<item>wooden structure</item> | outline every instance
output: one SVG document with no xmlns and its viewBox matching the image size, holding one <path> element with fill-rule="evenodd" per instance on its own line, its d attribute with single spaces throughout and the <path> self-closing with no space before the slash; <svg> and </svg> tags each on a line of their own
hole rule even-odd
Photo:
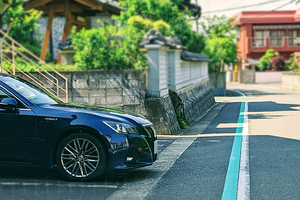
<svg viewBox="0 0 300 200">
<path fill-rule="evenodd" d="M 120 12 L 126 10 L 121 7 L 119 3 L 115 1 L 101 0 L 32 0 L 25 4 L 27 9 L 35 9 L 41 11 L 47 12 L 49 15 L 46 31 L 44 36 L 44 40 L 41 55 L 41 60 L 45 60 L 47 49 L 48 43 L 50 38 L 51 30 L 53 19 L 56 16 L 64 15 L 66 20 L 64 29 L 62 37 L 62 41 L 66 41 L 68 35 L 72 27 L 72 26 L 76 26 L 78 31 L 85 27 L 86 27 L 86 17 L 93 16 L 99 13 L 108 13 L 118 15 L 120 15 Z M 60 63 L 61 56 L 59 55 L 57 63 Z"/>
</svg>

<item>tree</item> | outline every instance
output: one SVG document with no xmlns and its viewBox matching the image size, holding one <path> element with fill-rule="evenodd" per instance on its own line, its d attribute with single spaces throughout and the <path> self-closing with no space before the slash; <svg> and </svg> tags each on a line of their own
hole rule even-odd
<svg viewBox="0 0 300 200">
<path fill-rule="evenodd" d="M 300 72 L 300 55 L 291 54 L 291 56 L 288 61 L 288 69 L 298 72 Z"/>
<path fill-rule="evenodd" d="M 271 59 L 272 69 L 276 71 L 281 71 L 285 70 L 285 66 L 286 64 L 284 56 L 277 55 L 279 56 L 276 56 Z"/>
<path fill-rule="evenodd" d="M 279 55 L 280 54 L 272 49 L 268 49 L 265 54 L 259 61 L 260 64 L 258 66 L 262 71 L 265 70 L 270 70 L 272 67 L 272 58 Z"/>
<path fill-rule="evenodd" d="M 209 72 L 218 72 L 222 71 L 223 63 L 228 65 L 232 63 L 236 62 L 237 51 L 237 47 L 234 41 L 235 35 L 236 34 L 229 32 L 233 29 L 230 26 L 230 18 L 229 20 L 224 16 L 220 17 L 214 16 L 214 17 L 206 20 L 206 22 L 200 23 L 208 35 L 206 36 L 204 53 L 211 61 L 209 64 Z"/>
<path fill-rule="evenodd" d="M 192 27 L 188 18 L 189 16 L 193 16 L 191 12 L 187 10 L 182 11 L 178 9 L 178 5 L 184 0 L 165 0 L 161 1 L 155 0 L 129 0 L 121 2 L 123 7 L 127 8 L 127 11 L 122 13 L 117 19 L 120 21 L 121 25 L 127 24 L 127 21 L 130 17 L 139 15 L 145 19 L 149 19 L 155 21 L 162 20 L 170 25 L 170 36 L 177 36 L 181 41 L 183 45 L 187 47 L 187 50 L 199 53 L 203 51 L 205 43 L 204 42 L 204 38 L 202 34 L 199 34 L 192 30 Z"/>
<path fill-rule="evenodd" d="M 228 34 L 234 30 L 235 30 L 235 27 L 230 26 L 230 24 L 233 20 L 232 18 L 226 19 L 228 18 L 224 15 L 219 17 L 219 16 L 214 15 L 212 18 L 207 18 L 206 21 L 202 22 L 201 21 L 201 26 L 208 36 L 209 37 L 224 37 L 228 36 Z"/>
<path fill-rule="evenodd" d="M 42 14 L 43 13 L 32 9 L 30 10 L 25 10 L 23 7 L 23 1 L 19 0 L 10 0 L 10 2 L 11 6 L 3 17 L 2 20 L 2 24 L 8 24 L 8 29 L 7 31 L 8 35 L 23 45 L 35 54 L 38 55 L 40 52 L 40 44 L 39 40 L 33 37 L 34 34 L 36 34 L 35 30 L 38 25 L 36 22 L 41 16 Z"/>
</svg>

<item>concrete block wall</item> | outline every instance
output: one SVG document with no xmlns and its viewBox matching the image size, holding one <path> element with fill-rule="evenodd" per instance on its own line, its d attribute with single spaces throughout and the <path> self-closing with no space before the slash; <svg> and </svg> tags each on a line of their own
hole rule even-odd
<svg viewBox="0 0 300 200">
<path fill-rule="evenodd" d="M 240 83 L 245 84 L 254 84 L 255 82 L 256 75 L 255 77 L 256 72 L 253 70 L 241 70 L 240 73 L 239 78 L 240 76 L 239 81 Z"/>
<path fill-rule="evenodd" d="M 111 71 L 95 71 L 73 72 L 61 72 L 68 78 L 69 84 L 69 102 L 80 103 L 85 103 L 85 104 L 123 109 L 124 106 L 139 105 L 141 104 L 141 99 L 145 98 L 144 86 L 146 81 L 146 76 L 142 76 L 146 71 L 136 70 L 113 70 Z"/>
<path fill-rule="evenodd" d="M 97 106 L 109 107 L 121 109 L 124 109 L 124 107 L 133 107 L 142 104 L 141 102 L 145 97 L 146 75 L 147 71 L 141 70 L 122 70 L 102 71 L 99 70 L 95 71 L 83 71 L 59 72 L 68 79 L 68 102 L 83 104 L 87 104 Z M 65 83 L 63 80 L 59 80 L 59 85 L 63 88 L 65 87 Z M 31 73 L 37 77 L 41 80 L 43 78 L 37 73 Z M 26 79 L 20 72 L 16 74 Z M 53 76 L 57 76 L 56 75 L 52 73 Z"/>
<path fill-rule="evenodd" d="M 282 79 L 281 86 L 282 88 L 296 91 L 300 92 L 300 73 L 298 72 L 282 72 Z"/>
<path fill-rule="evenodd" d="M 226 96 L 226 74 L 225 72 L 223 73 L 209 73 L 209 78 L 211 87 L 214 95 L 217 96 Z"/>
</svg>

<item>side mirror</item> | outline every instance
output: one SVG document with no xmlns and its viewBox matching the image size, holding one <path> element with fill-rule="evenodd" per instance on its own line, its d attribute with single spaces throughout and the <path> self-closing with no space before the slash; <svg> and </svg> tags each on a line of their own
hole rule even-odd
<svg viewBox="0 0 300 200">
<path fill-rule="evenodd" d="M 17 112 L 17 101 L 13 98 L 5 98 L 1 100 L 0 103 L 0 109 L 4 109 L 8 112 Z"/>
</svg>

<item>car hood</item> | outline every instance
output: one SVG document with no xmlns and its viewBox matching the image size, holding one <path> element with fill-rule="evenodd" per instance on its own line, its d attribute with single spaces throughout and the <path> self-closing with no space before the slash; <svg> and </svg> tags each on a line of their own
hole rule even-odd
<svg viewBox="0 0 300 200">
<path fill-rule="evenodd" d="M 144 124 L 148 124 L 152 123 L 143 116 L 132 112 L 109 108 L 97 106 L 84 105 L 80 104 L 68 103 L 62 103 L 64 104 L 46 105 L 42 106 L 45 107 L 49 107 L 53 109 L 67 111 L 67 112 L 78 113 L 83 113 L 92 114 L 100 116 L 111 117 L 126 120 L 132 121 L 132 120 L 139 124 L 144 125 Z"/>
</svg>

